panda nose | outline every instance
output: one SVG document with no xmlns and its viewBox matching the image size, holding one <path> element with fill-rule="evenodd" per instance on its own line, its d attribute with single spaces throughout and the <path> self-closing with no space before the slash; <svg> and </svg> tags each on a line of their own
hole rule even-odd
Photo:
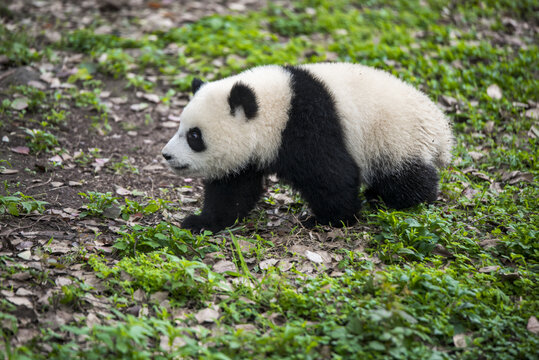
<svg viewBox="0 0 539 360">
<path fill-rule="evenodd" d="M 166 161 L 167 159 L 167 161 L 171 159 L 172 157 L 171 155 L 166 153 L 162 153 L 162 157 L 163 156 Z"/>
</svg>

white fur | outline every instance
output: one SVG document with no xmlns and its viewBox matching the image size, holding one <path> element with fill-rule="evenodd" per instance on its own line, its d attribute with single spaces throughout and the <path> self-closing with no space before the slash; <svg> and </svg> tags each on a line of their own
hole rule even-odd
<svg viewBox="0 0 539 360">
<path fill-rule="evenodd" d="M 275 158 L 281 143 L 281 134 L 287 122 L 291 96 L 290 74 L 280 66 L 266 66 L 255 68 L 225 79 L 204 84 L 197 92 L 181 114 L 179 130 L 162 151 L 174 156 L 168 163 L 172 166 L 190 165 L 188 169 L 177 172 L 184 176 L 200 175 L 209 178 L 217 178 L 232 172 L 239 171 L 242 166 L 253 160 L 262 168 Z M 227 100 L 233 85 L 238 81 L 249 86 L 256 94 L 259 107 L 256 117 L 248 120 L 241 109 L 232 116 Z M 193 127 L 200 127 L 207 150 L 198 153 L 191 150 L 186 141 L 186 132 Z"/>
<path fill-rule="evenodd" d="M 287 123 L 291 97 L 290 74 L 280 66 L 265 66 L 254 68 L 234 76 L 206 84 L 201 87 L 181 114 L 179 131 L 168 143 L 162 151 L 174 156 L 169 162 L 171 166 L 189 165 L 189 169 L 179 171 L 180 176 L 199 175 L 209 178 L 217 178 L 236 171 L 253 160 L 262 168 L 276 158 L 281 142 L 281 134 Z M 398 171 L 405 160 L 411 157 L 418 157 L 430 164 L 440 167 L 447 165 L 450 160 L 453 140 L 448 120 L 426 95 L 386 72 L 358 64 L 336 63 L 302 65 L 322 82 L 333 95 L 345 137 L 347 148 L 361 170 L 362 181 L 369 184 L 374 169 L 385 172 Z M 258 100 L 259 109 L 256 118 L 247 120 L 242 111 L 237 111 L 235 117 L 231 115 L 227 99 L 233 85 L 239 81 L 253 89 Z M 193 127 L 200 127 L 207 150 L 198 153 L 191 150 L 186 141 L 186 132 Z"/>
<path fill-rule="evenodd" d="M 450 152 L 453 145 L 453 138 L 448 120 L 427 96 L 410 85 L 405 83 L 387 72 L 358 64 L 340 63 L 322 63 L 303 66 L 320 79 L 333 94 L 346 139 L 347 149 L 361 169 L 362 180 L 368 184 L 375 167 L 377 171 L 388 172 L 397 171 L 406 159 L 412 157 L 420 157 L 427 163 L 442 167 L 449 163 L 451 156 Z"/>
</svg>

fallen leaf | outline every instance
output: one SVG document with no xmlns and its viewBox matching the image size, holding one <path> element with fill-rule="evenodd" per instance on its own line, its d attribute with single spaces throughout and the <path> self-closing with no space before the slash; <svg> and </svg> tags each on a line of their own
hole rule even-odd
<svg viewBox="0 0 539 360">
<path fill-rule="evenodd" d="M 162 122 L 161 125 L 162 126 L 166 128 L 174 128 L 178 127 L 178 123 L 173 121 L 164 121 L 166 122 Z"/>
<path fill-rule="evenodd" d="M 61 186 L 65 184 L 61 182 L 53 181 L 55 182 L 51 182 L 51 185 L 56 188 L 60 187 Z"/>
<path fill-rule="evenodd" d="M 499 266 L 485 266 L 487 267 L 483 267 L 478 270 L 481 273 L 489 273 L 497 271 L 499 268 Z"/>
<path fill-rule="evenodd" d="M 527 328 L 527 330 L 535 334 L 538 334 L 539 332 L 539 323 L 538 319 L 534 316 L 531 316 L 528 321 Z"/>
<path fill-rule="evenodd" d="M 105 164 L 109 162 L 110 159 L 106 158 L 96 158 L 92 164 L 91 165 L 95 168 L 95 172 L 99 172 Z"/>
<path fill-rule="evenodd" d="M 485 249 L 491 248 L 497 246 L 499 242 L 499 240 L 495 239 L 485 239 L 481 241 L 480 240 L 479 245 Z"/>
<path fill-rule="evenodd" d="M 474 151 L 471 151 L 467 154 L 475 161 L 477 161 L 481 159 L 484 155 L 483 153 Z"/>
<path fill-rule="evenodd" d="M 11 104 L 11 108 L 19 111 L 27 108 L 28 106 L 28 98 L 24 97 L 21 97 L 14 99 L 12 103 Z"/>
<path fill-rule="evenodd" d="M 462 195 L 465 196 L 468 200 L 472 200 L 479 191 L 474 189 L 470 187 L 467 187 L 467 188 L 463 190 Z"/>
<path fill-rule="evenodd" d="M 233 262 L 226 260 L 219 260 L 213 267 L 213 271 L 217 273 L 223 273 L 229 271 L 235 271 L 237 270 L 235 265 Z"/>
<path fill-rule="evenodd" d="M 14 147 L 10 149 L 11 151 L 19 154 L 28 155 L 30 151 L 31 150 L 27 147 L 25 146 L 17 146 L 19 147 Z"/>
<path fill-rule="evenodd" d="M 495 124 L 494 121 L 488 121 L 485 125 L 484 129 L 487 134 L 489 134 L 493 132 Z"/>
<path fill-rule="evenodd" d="M 535 120 L 539 120 L 539 108 L 533 108 L 531 109 L 530 109 L 525 112 L 525 116 L 529 118 L 531 118 Z"/>
<path fill-rule="evenodd" d="M 58 155 L 56 155 L 48 159 L 48 161 L 59 164 L 62 164 L 64 160 L 63 159 L 63 158 Z"/>
<path fill-rule="evenodd" d="M 24 251 L 18 254 L 18 258 L 19 257 L 25 260 L 30 260 L 30 259 L 32 255 L 30 250 L 25 250 L 27 251 Z"/>
<path fill-rule="evenodd" d="M 160 99 L 158 95 L 157 94 L 147 93 L 137 92 L 137 97 L 141 97 L 151 102 L 155 103 L 159 103 L 160 101 Z"/>
<path fill-rule="evenodd" d="M 256 326 L 252 324 L 239 324 L 235 325 L 235 327 L 236 330 L 241 330 L 247 332 L 253 332 L 257 330 Z"/>
<path fill-rule="evenodd" d="M 305 256 L 311 261 L 318 264 L 323 262 L 323 260 L 321 256 L 317 253 L 306 250 L 305 252 Z"/>
<path fill-rule="evenodd" d="M 159 303 L 161 303 L 166 300 L 167 300 L 169 296 L 169 292 L 167 291 L 159 291 L 154 293 L 150 296 L 150 300 L 153 301 L 155 301 Z"/>
<path fill-rule="evenodd" d="M 178 336 L 174 337 L 174 338 L 171 345 L 170 342 L 170 338 L 167 336 L 161 336 L 160 340 L 160 344 L 161 348 L 168 352 L 175 351 L 186 344 L 185 340 L 182 338 Z"/>
<path fill-rule="evenodd" d="M 15 296 L 10 296 L 6 297 L 6 301 L 7 300 L 13 304 L 19 306 L 23 306 L 28 308 L 32 308 L 33 307 L 32 303 L 29 299 L 25 297 Z"/>
<path fill-rule="evenodd" d="M 64 277 L 57 277 L 55 281 L 56 285 L 61 287 L 63 286 L 67 286 L 72 284 L 73 282 L 70 278 Z"/>
<path fill-rule="evenodd" d="M 539 137 L 539 129 L 534 126 L 531 126 L 531 127 L 527 134 L 528 136 L 529 137 L 534 139 Z"/>
<path fill-rule="evenodd" d="M 511 185 L 513 185 L 519 182 L 526 182 L 531 183 L 533 180 L 533 174 L 529 173 L 525 173 L 517 170 L 516 171 L 508 172 L 504 172 L 502 176 L 501 180 L 506 182 Z"/>
<path fill-rule="evenodd" d="M 172 114 L 171 113 L 168 117 L 168 120 L 176 122 L 180 122 L 181 117 L 180 116 L 176 116 Z"/>
<path fill-rule="evenodd" d="M 149 104 L 145 103 L 137 103 L 139 104 L 134 104 L 130 106 L 130 109 L 134 111 L 139 112 L 144 110 L 149 107 Z"/>
<path fill-rule="evenodd" d="M 212 308 L 207 308 L 201 310 L 195 314 L 195 318 L 199 324 L 201 324 L 205 322 L 215 322 L 219 317 L 219 312 L 216 310 Z"/>
<path fill-rule="evenodd" d="M 132 192 L 131 191 L 124 188 L 120 186 L 118 186 L 115 191 L 116 191 L 117 194 L 123 196 L 131 195 Z"/>
<path fill-rule="evenodd" d="M 502 92 L 500 88 L 497 84 L 491 84 L 487 89 L 487 94 L 490 98 L 498 100 L 502 98 Z"/>
<path fill-rule="evenodd" d="M 7 169 L 3 168 L 5 169 L 0 169 L 0 174 L 7 175 L 14 174 L 18 173 L 18 170 L 14 169 Z"/>
<path fill-rule="evenodd" d="M 263 270 L 265 270 L 272 266 L 274 266 L 280 260 L 273 258 L 269 259 L 267 259 L 260 262 L 259 264 L 259 268 Z"/>
<path fill-rule="evenodd" d="M 462 334 L 457 334 L 453 336 L 453 340 L 455 347 L 460 348 L 465 348 L 467 347 L 467 343 L 466 338 L 467 338 L 465 334 L 461 333 Z"/>
</svg>

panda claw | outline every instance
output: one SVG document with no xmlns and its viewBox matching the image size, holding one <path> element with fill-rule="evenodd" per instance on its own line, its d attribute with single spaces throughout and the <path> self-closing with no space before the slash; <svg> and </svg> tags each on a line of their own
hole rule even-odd
<svg viewBox="0 0 539 360">
<path fill-rule="evenodd" d="M 182 228 L 186 229 L 191 231 L 191 233 L 196 234 L 201 233 L 204 229 L 203 219 L 199 216 L 195 215 L 191 215 L 184 219 L 182 223 Z"/>
</svg>

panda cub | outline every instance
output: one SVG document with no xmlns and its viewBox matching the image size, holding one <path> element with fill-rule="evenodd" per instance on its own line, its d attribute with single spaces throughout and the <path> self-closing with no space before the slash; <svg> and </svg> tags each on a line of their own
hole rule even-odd
<svg viewBox="0 0 539 360">
<path fill-rule="evenodd" d="M 201 214 L 188 216 L 181 226 L 196 232 L 206 229 L 215 232 L 221 230 L 247 215 L 263 193 L 263 176 L 273 174 L 299 191 L 314 213 L 317 223 L 338 226 L 353 223 L 360 206 L 358 194 L 361 183 L 366 184 L 366 199 L 382 199 L 388 206 L 398 209 L 436 200 L 438 184 L 437 169 L 449 164 L 453 142 L 451 127 L 446 117 L 426 95 L 386 72 L 358 64 L 340 63 L 321 63 L 296 66 L 261 66 L 221 80 L 205 83 L 195 78 L 192 83 L 193 97 L 181 114 L 179 129 L 162 150 L 162 155 L 177 174 L 183 176 L 203 176 L 205 180 L 204 204 Z"/>
</svg>

